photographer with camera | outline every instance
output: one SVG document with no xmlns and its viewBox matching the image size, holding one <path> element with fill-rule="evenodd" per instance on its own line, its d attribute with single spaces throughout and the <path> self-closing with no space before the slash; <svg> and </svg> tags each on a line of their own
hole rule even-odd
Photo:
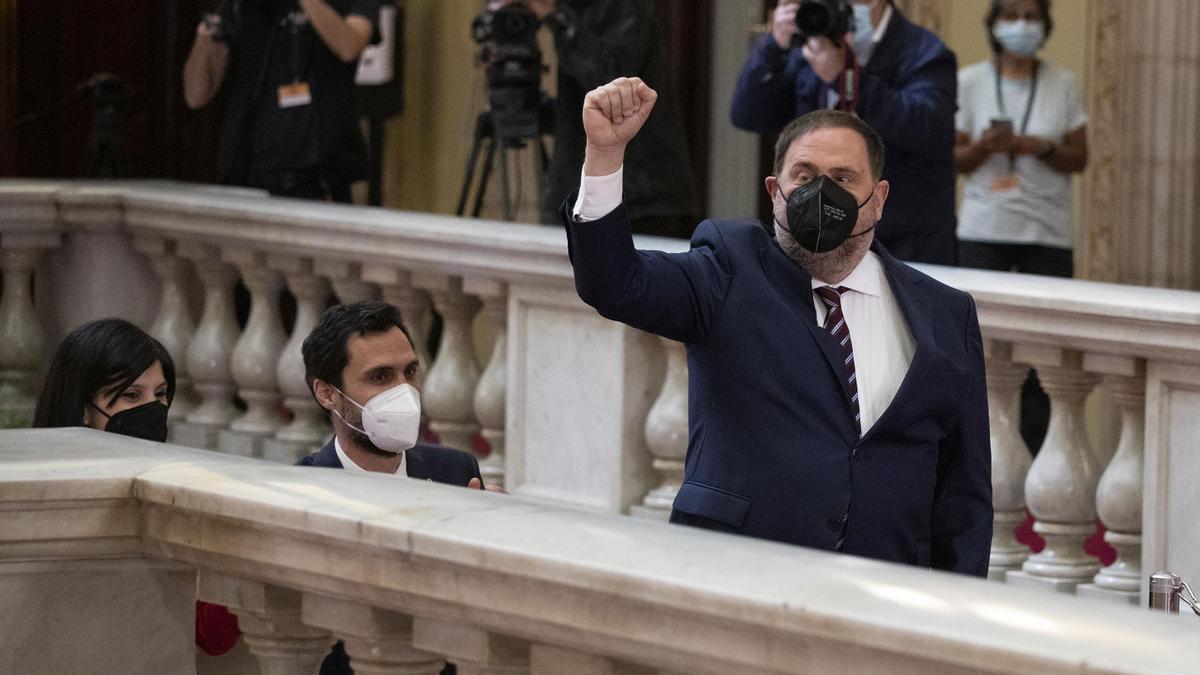
<svg viewBox="0 0 1200 675">
<path fill-rule="evenodd" d="M 202 19 L 183 71 L 184 97 L 189 108 L 196 109 L 209 104 L 229 77 L 229 90 L 218 160 L 218 178 L 222 183 L 262 188 L 276 195 L 350 202 L 350 183 L 366 176 L 366 152 L 351 102 L 357 58 L 376 33 L 379 10 L 379 0 L 222 0 L 215 13 Z"/>
<path fill-rule="evenodd" d="M 655 3 L 639 0 L 489 0 L 488 11 L 519 5 L 528 8 L 553 31 L 557 61 L 557 96 L 554 113 L 554 147 L 542 201 L 542 221 L 548 224 L 560 223 L 558 210 L 566 196 L 576 189 L 583 164 L 586 137 L 579 114 L 587 93 L 619 76 L 635 75 L 662 91 L 671 88 L 662 38 L 663 33 Z M 673 102 L 675 97 L 670 97 L 647 121 L 642 133 L 630 144 L 625 160 L 625 201 L 635 233 L 689 238 L 699 211 L 679 113 Z"/>
<path fill-rule="evenodd" d="M 737 127 L 765 134 L 775 135 L 792 119 L 819 108 L 835 108 L 855 113 L 881 135 L 886 145 L 884 176 L 893 186 L 895 195 L 878 226 L 878 237 L 899 259 L 951 265 L 956 263 L 954 144 L 955 140 L 956 58 L 934 34 L 908 21 L 888 0 L 782 0 L 773 13 L 771 29 L 756 42 L 742 71 L 732 102 L 732 120 Z"/>
</svg>

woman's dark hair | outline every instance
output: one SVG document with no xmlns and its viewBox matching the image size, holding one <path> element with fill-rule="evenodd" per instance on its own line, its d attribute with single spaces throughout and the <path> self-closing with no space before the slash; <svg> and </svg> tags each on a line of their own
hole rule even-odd
<svg viewBox="0 0 1200 675">
<path fill-rule="evenodd" d="M 38 399 L 32 427 L 38 428 L 81 426 L 84 409 L 100 391 L 112 387 L 115 391 L 109 404 L 156 362 L 160 363 L 166 380 L 168 403 L 174 400 L 175 376 L 173 360 L 161 343 L 128 321 L 117 319 L 103 319 L 87 323 L 77 328 L 64 338 L 50 366 L 42 392 Z"/>
<path fill-rule="evenodd" d="M 1005 7 L 1010 3 L 1019 0 L 993 0 L 984 20 L 987 32 L 988 41 L 994 53 L 999 54 L 1003 48 L 994 35 L 993 29 Z M 1042 17 L 1044 28 L 1044 40 L 1050 37 L 1053 27 L 1050 9 L 1051 0 L 1034 0 Z"/>
<path fill-rule="evenodd" d="M 349 359 L 346 346 L 350 336 L 387 332 L 394 327 L 399 328 L 412 344 L 412 337 L 402 322 L 399 309 L 388 303 L 376 301 L 366 301 L 357 303 L 332 306 L 325 310 L 314 328 L 304 341 L 301 347 L 307 385 L 314 396 L 313 383 L 316 378 L 340 388 L 343 386 L 342 376 Z"/>
</svg>

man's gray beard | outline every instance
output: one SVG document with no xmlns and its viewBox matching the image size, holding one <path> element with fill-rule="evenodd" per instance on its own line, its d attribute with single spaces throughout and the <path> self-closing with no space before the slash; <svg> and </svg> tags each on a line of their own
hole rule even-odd
<svg viewBox="0 0 1200 675">
<path fill-rule="evenodd" d="M 821 253 L 815 253 L 802 247 L 787 228 L 782 226 L 776 219 L 774 226 L 777 240 L 784 253 L 812 277 L 829 284 L 837 284 L 852 272 L 862 259 L 870 245 L 872 237 L 866 235 L 849 238 L 834 250 Z"/>
</svg>

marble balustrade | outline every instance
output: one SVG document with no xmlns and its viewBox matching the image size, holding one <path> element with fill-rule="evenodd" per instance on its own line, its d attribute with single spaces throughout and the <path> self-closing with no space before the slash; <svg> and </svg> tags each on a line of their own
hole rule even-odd
<svg viewBox="0 0 1200 675">
<path fill-rule="evenodd" d="M 1012 588 L 976 579 L 531 501 L 413 480 L 396 490 L 395 478 L 318 470 L 171 445 L 142 442 L 82 428 L 6 431 L 0 439 L 0 632 L 20 648 L 0 650 L 2 672 L 190 672 L 193 657 L 192 602 L 198 596 L 236 612 L 247 645 L 263 673 L 311 673 L 335 639 L 342 639 L 357 673 L 437 673 L 448 660 L 465 673 L 619 673 L 838 672 L 957 673 L 1186 673 L 1200 644 L 1194 625 L 1164 614 Z"/>
<path fill-rule="evenodd" d="M 148 257 L 147 272 L 159 284 L 131 284 L 117 290 L 131 307 L 158 307 L 147 327 L 170 348 L 181 366 L 180 405 L 172 413 L 172 440 L 181 444 L 289 463 L 322 442 L 329 430 L 303 385 L 298 343 L 326 302 L 382 298 L 401 307 L 426 368 L 423 402 L 428 425 L 444 442 L 469 450 L 480 436 L 493 448 L 481 465 L 486 478 L 527 499 L 664 520 L 680 483 L 686 439 L 687 379 L 683 347 L 605 320 L 577 300 L 562 233 L 551 228 L 267 198 L 253 191 L 159 183 L 100 183 L 0 180 L 0 267 L 7 281 L 0 302 L 0 388 L 3 411 L 28 411 L 43 350 L 62 336 L 39 328 L 39 319 L 62 332 L 91 315 L 70 303 L 70 288 L 61 283 L 29 304 L 29 279 L 110 279 L 104 258 L 63 270 L 57 258 L 78 247 L 75 223 L 104 219 L 129 250 Z M 925 272 L 974 296 L 983 333 L 991 413 L 995 526 L 990 577 L 1020 585 L 1138 604 L 1147 570 L 1167 568 L 1200 579 L 1200 548 L 1186 545 L 1198 499 L 1188 488 L 1200 475 L 1193 458 L 1200 431 L 1200 294 L 1195 293 L 927 266 Z M 1017 396 L 1023 374 L 1035 366 L 1052 401 L 1050 430 L 1035 461 L 1019 436 Z M 1120 441 L 1111 455 L 1088 442 L 1082 402 L 1101 383 L 1113 394 L 1120 419 Z M 1104 570 L 1080 548 L 1099 518 L 1120 558 Z M 1029 509 L 1048 547 L 1034 556 L 1010 535 Z M 233 286 L 240 278 L 251 294 L 250 319 L 242 330 L 233 318 Z M 295 325 L 287 335 L 276 305 L 284 288 L 297 298 Z M 424 353 L 429 317 L 436 310 L 443 320 L 436 361 Z M 645 238 L 642 247 L 684 251 L 686 241 Z M 489 348 L 479 348 L 471 333 L 484 326 L 494 335 Z"/>
</svg>

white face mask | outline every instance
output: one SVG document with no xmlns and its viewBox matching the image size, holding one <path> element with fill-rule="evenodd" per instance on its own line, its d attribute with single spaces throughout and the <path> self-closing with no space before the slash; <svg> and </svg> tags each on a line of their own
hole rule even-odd
<svg viewBox="0 0 1200 675">
<path fill-rule="evenodd" d="M 1031 57 L 1035 55 L 1045 39 L 1044 25 L 1039 21 L 1032 21 L 1018 20 L 1016 21 L 999 21 L 995 24 L 994 33 L 996 39 L 1006 51 L 1021 57 Z"/>
<path fill-rule="evenodd" d="M 875 28 L 871 20 L 871 13 L 875 2 L 865 4 L 853 3 L 852 7 L 854 23 L 854 29 L 852 35 L 852 46 L 857 55 L 871 46 Z"/>
<path fill-rule="evenodd" d="M 389 389 L 373 397 L 364 405 L 359 404 L 335 387 L 338 392 L 346 399 L 362 410 L 362 430 L 351 424 L 335 410 L 334 412 L 352 429 L 366 435 L 377 448 L 386 452 L 399 453 L 414 447 L 418 439 L 421 413 L 419 391 L 411 385 L 406 383 Z"/>
</svg>

